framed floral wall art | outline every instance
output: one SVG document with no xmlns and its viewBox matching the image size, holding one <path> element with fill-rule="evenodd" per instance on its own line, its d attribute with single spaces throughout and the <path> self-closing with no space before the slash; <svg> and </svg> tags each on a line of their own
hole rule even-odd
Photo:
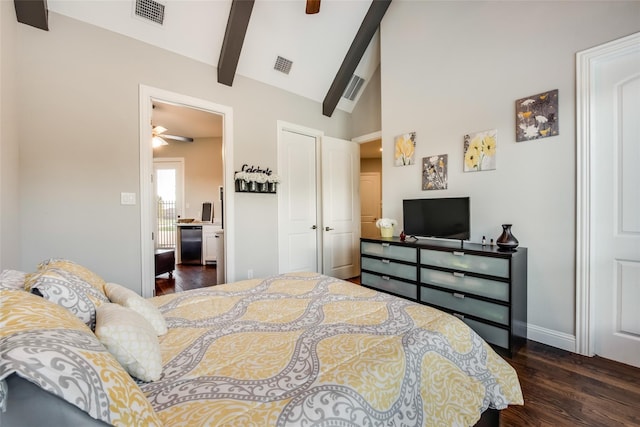
<svg viewBox="0 0 640 427">
<path fill-rule="evenodd" d="M 557 89 L 516 100 L 516 141 L 518 142 L 537 139 L 559 135 L 558 108 L 558 91 Z"/>
<path fill-rule="evenodd" d="M 415 164 L 415 154 L 416 136 L 416 132 L 412 132 L 394 137 L 395 147 L 394 162 L 395 166 L 403 166 Z"/>
<path fill-rule="evenodd" d="M 469 172 L 495 170 L 496 168 L 497 129 L 482 131 L 464 135 L 464 164 L 463 168 L 464 172 Z"/>
<path fill-rule="evenodd" d="M 448 154 L 442 154 L 423 158 L 422 173 L 422 190 L 442 190 L 448 188 Z"/>
</svg>

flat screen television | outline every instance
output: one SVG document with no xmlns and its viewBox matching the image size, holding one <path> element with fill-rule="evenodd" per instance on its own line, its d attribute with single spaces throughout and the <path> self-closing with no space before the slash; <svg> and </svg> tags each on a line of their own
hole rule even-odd
<svg viewBox="0 0 640 427">
<path fill-rule="evenodd" d="M 462 240 L 470 240 L 470 197 L 456 197 L 451 198 L 411 199 L 403 199 L 403 214 L 404 232 L 407 236 L 422 237 L 429 237 Z"/>
</svg>

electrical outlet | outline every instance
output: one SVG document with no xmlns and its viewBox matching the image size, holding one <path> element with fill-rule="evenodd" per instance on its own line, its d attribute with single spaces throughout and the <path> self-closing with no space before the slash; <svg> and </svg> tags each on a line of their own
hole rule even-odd
<svg viewBox="0 0 640 427">
<path fill-rule="evenodd" d="M 252 279 L 253 277 L 253 270 L 251 269 L 250 268 L 247 272 L 247 277 L 248 279 Z"/>
</svg>

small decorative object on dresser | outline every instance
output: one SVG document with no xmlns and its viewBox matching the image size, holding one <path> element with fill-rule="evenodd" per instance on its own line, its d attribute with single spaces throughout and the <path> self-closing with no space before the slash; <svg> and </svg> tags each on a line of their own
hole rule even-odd
<svg viewBox="0 0 640 427">
<path fill-rule="evenodd" d="M 499 247 L 504 250 L 514 250 L 520 244 L 516 238 L 511 232 L 512 224 L 503 224 L 502 226 L 503 230 L 502 234 L 497 238 L 496 242 Z"/>
<path fill-rule="evenodd" d="M 394 227 L 397 223 L 397 221 L 393 219 L 385 218 L 381 218 L 376 221 L 376 227 L 380 228 L 381 237 L 385 238 L 389 238 L 393 236 Z"/>
</svg>

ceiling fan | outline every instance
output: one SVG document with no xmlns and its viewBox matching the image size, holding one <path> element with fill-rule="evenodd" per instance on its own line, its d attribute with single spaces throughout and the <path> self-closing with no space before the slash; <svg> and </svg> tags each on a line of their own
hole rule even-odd
<svg viewBox="0 0 640 427">
<path fill-rule="evenodd" d="M 322 0 L 306 0 L 306 14 L 315 14 L 319 12 L 320 8 L 320 1 Z"/>
<path fill-rule="evenodd" d="M 175 140 L 182 142 L 193 142 L 194 140 L 193 138 L 189 137 L 166 134 L 163 133 L 168 130 L 162 126 L 154 126 L 152 129 L 152 143 L 153 147 L 156 147 L 164 145 L 168 145 L 167 139 Z"/>
</svg>

